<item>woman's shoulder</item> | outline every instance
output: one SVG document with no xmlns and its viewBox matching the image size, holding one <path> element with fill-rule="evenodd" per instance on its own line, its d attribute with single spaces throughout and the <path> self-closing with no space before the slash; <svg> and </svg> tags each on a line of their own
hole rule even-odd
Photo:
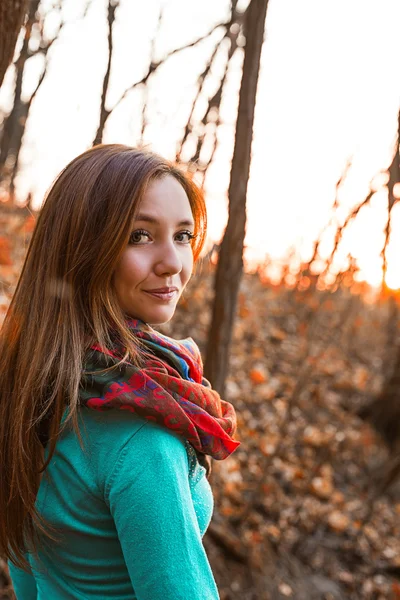
<svg viewBox="0 0 400 600">
<path fill-rule="evenodd" d="M 140 455 L 144 453 L 149 454 L 156 454 L 175 455 L 181 453 L 187 455 L 189 448 L 188 442 L 180 435 L 171 429 L 133 413 L 124 410 L 112 409 L 105 411 L 98 411 L 81 406 L 78 413 L 79 427 L 80 434 L 91 455 L 96 455 L 113 462 L 128 444 L 131 451 Z M 71 431 L 72 436 L 77 436 Z"/>
<path fill-rule="evenodd" d="M 108 490 L 116 475 L 129 471 L 131 479 L 147 470 L 150 474 L 161 469 L 171 473 L 179 473 L 180 477 L 190 477 L 192 472 L 188 443 L 182 436 L 170 429 L 132 413 L 123 410 L 113 409 L 101 411 L 80 407 L 78 411 L 79 432 L 82 442 L 71 424 L 64 431 L 57 442 L 55 455 L 50 466 L 51 473 L 58 464 L 57 470 L 71 469 L 75 472 L 79 471 L 84 478 L 96 481 L 99 489 Z"/>
</svg>

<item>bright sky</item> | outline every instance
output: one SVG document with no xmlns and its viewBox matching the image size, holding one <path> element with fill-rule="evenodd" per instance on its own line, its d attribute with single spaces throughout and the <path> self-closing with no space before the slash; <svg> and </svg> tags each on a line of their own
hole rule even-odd
<svg viewBox="0 0 400 600">
<path fill-rule="evenodd" d="M 340 197 L 340 219 L 368 193 L 370 180 L 390 164 L 400 102 L 400 76 L 398 72 L 398 33 L 400 21 L 400 2 L 394 0 L 338 0 L 331 2 L 316 0 L 269 0 L 266 39 L 263 51 L 254 130 L 253 157 L 248 193 L 247 259 L 262 259 L 267 252 L 276 260 L 284 258 L 290 247 L 295 246 L 304 258 L 308 257 L 314 239 L 328 222 L 335 193 L 335 185 L 349 157 L 353 157 L 354 164 Z M 52 48 L 50 68 L 32 107 L 21 158 L 23 168 L 16 187 L 22 198 L 32 188 L 37 206 L 54 177 L 72 158 L 90 146 L 97 126 L 100 92 L 107 59 L 106 0 L 94 0 L 85 20 L 79 19 L 83 1 L 63 0 L 64 17 L 75 22 L 67 27 Z M 228 13 L 228 0 L 155 0 L 146 3 L 138 0 L 121 0 L 114 33 L 115 53 L 108 104 L 113 105 L 127 87 L 143 76 L 148 60 L 151 40 L 156 29 L 160 5 L 165 6 L 164 22 L 156 45 L 157 57 L 204 34 L 216 23 L 225 19 Z M 193 49 L 174 56 L 150 82 L 146 142 L 155 150 L 172 159 L 195 92 L 195 83 L 222 32 L 217 30 L 212 38 Z M 219 147 L 206 184 L 211 239 L 219 239 L 226 223 L 229 174 L 242 57 L 237 53 L 228 77 L 228 86 L 222 104 L 222 125 L 219 135 Z M 370 208 L 364 210 L 345 238 L 338 266 L 343 264 L 349 251 L 357 258 L 362 277 L 375 286 L 381 279 L 381 252 L 387 195 L 384 190 L 374 195 Z M 138 90 L 129 95 L 109 119 L 104 142 L 137 143 L 140 121 L 142 91 Z M 393 209 L 393 231 L 389 254 L 387 283 L 392 287 L 400 287 L 400 208 Z M 13 72 L 11 68 L 0 94 L 0 107 L 8 109 Z M 31 91 L 40 63 L 32 58 L 29 73 L 24 83 L 24 94 Z M 326 235 L 324 251 L 329 253 L 332 236 Z M 207 88 L 211 96 L 216 87 L 212 79 Z M 216 78 L 221 71 L 221 59 L 213 73 Z M 55 26 L 49 21 L 49 31 Z"/>
</svg>

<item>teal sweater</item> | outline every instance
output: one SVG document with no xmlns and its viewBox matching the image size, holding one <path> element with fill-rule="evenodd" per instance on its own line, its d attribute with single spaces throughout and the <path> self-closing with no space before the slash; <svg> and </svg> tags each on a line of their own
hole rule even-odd
<svg viewBox="0 0 400 600">
<path fill-rule="evenodd" d="M 128 412 L 115 410 L 103 413 L 82 407 L 80 417 L 84 451 L 71 427 L 58 440 L 55 453 L 42 479 L 37 498 L 37 509 L 50 525 L 56 527 L 60 542 L 49 542 L 41 547 L 38 559 L 29 554 L 31 573 L 24 572 L 10 564 L 10 573 L 18 600 L 188 600 L 216 600 L 220 596 L 201 540 L 212 517 L 213 497 L 210 485 L 191 445 L 176 433 Z"/>
</svg>

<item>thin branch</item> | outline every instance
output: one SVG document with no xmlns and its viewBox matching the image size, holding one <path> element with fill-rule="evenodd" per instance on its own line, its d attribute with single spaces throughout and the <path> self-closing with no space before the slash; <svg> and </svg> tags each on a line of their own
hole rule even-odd
<svg viewBox="0 0 400 600">
<path fill-rule="evenodd" d="M 216 25 L 206 34 L 198 38 L 192 42 L 175 49 L 168 53 L 160 60 L 156 62 L 151 62 L 145 75 L 140 79 L 126 89 L 111 109 L 107 110 L 107 119 L 112 112 L 116 109 L 132 90 L 141 85 L 146 84 L 149 78 L 159 67 L 167 62 L 174 55 L 184 50 L 194 47 L 211 36 L 219 27 L 230 27 L 231 21 L 228 22 L 220 23 Z"/>
<path fill-rule="evenodd" d="M 339 195 L 341 190 L 347 179 L 348 174 L 352 165 L 353 158 L 351 155 L 347 160 L 344 168 L 340 176 L 335 185 L 335 195 L 330 218 L 326 225 L 321 231 L 317 239 L 315 240 L 311 257 L 306 264 L 299 269 L 296 276 L 296 281 L 293 290 L 295 291 L 303 277 L 311 275 L 311 268 L 319 255 L 319 250 L 325 233 L 333 224 L 336 217 L 335 212 L 339 207 Z"/>
<path fill-rule="evenodd" d="M 237 48 L 237 40 L 240 33 L 240 26 L 243 19 L 243 15 L 234 15 L 233 19 L 238 19 L 233 22 L 238 25 L 238 29 L 236 33 L 231 32 L 229 28 L 216 47 L 205 69 L 199 78 L 200 83 L 192 105 L 185 129 L 184 135 L 177 152 L 177 160 L 181 159 L 184 144 L 194 129 L 193 120 L 194 111 L 198 101 L 203 91 L 205 81 L 212 67 L 215 58 L 224 40 L 229 38 L 230 44 L 224 71 L 217 90 L 213 96 L 208 99 L 207 108 L 201 121 L 204 125 L 208 124 L 211 110 L 217 110 L 218 116 L 215 122 L 216 128 L 213 143 L 213 148 L 210 157 L 200 168 L 203 173 L 202 186 L 204 185 L 205 175 L 208 168 L 214 157 L 217 145 L 217 140 L 216 136 L 218 128 L 220 124 L 220 105 L 230 62 Z M 190 162 L 197 163 L 207 134 L 203 133 L 198 137 L 195 153 L 189 159 Z"/>
<path fill-rule="evenodd" d="M 325 276 L 327 273 L 335 257 L 340 243 L 343 237 L 343 235 L 350 222 L 358 215 L 362 208 L 368 204 L 376 191 L 370 187 L 370 191 L 364 200 L 351 211 L 342 225 L 338 229 L 336 233 L 333 249 L 325 267 L 325 268 L 321 274 L 321 276 Z"/>
<path fill-rule="evenodd" d="M 215 58 L 219 50 L 224 39 L 226 39 L 226 33 L 215 47 L 211 56 L 203 72 L 199 75 L 198 82 L 198 86 L 196 94 L 193 99 L 191 109 L 187 121 L 183 137 L 179 145 L 176 155 L 176 160 L 180 160 L 182 155 L 183 147 L 193 129 L 192 122 L 194 111 L 200 96 L 203 90 L 204 83 L 206 78 L 210 71 L 213 64 Z"/>
<path fill-rule="evenodd" d="M 203 174 L 202 187 L 204 186 L 209 166 L 212 164 L 217 148 L 217 139 L 218 129 L 221 123 L 220 114 L 220 105 L 228 71 L 231 60 L 237 48 L 237 40 L 239 33 L 231 38 L 231 46 L 228 55 L 228 60 L 226 64 L 224 73 L 219 88 L 213 98 L 211 99 L 209 109 L 206 116 L 208 116 L 211 108 L 216 108 L 218 111 L 218 117 L 216 121 L 216 126 L 213 143 L 213 147 L 207 162 L 202 167 Z"/>
<path fill-rule="evenodd" d="M 111 66 L 113 54 L 113 40 L 112 31 L 115 19 L 115 14 L 116 10 L 120 3 L 109 0 L 108 5 L 108 60 L 106 72 L 103 81 L 100 109 L 100 116 L 98 128 L 95 137 L 93 141 L 93 145 L 101 143 L 103 135 L 105 124 L 110 112 L 106 110 L 105 106 L 111 70 Z"/>
<path fill-rule="evenodd" d="M 144 140 L 145 131 L 148 123 L 147 120 L 147 108 L 149 95 L 148 90 L 148 86 L 144 84 L 143 89 L 143 103 L 141 117 L 141 124 L 140 143 L 143 144 Z M 154 63 L 156 41 L 161 30 L 163 19 L 164 12 L 162 6 L 159 13 L 159 14 L 156 32 L 152 39 L 151 43 L 150 52 L 150 64 Z"/>
</svg>

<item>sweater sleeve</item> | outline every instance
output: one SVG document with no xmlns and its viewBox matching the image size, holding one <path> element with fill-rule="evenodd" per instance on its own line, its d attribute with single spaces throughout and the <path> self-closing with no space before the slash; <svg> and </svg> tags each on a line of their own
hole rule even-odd
<svg viewBox="0 0 400 600">
<path fill-rule="evenodd" d="M 17 600 L 37 600 L 37 589 L 35 579 L 31 571 L 27 572 L 17 567 L 9 561 L 8 564 L 10 576 L 13 586 Z"/>
<path fill-rule="evenodd" d="M 204 547 L 191 495 L 188 474 L 189 469 L 187 453 L 182 438 L 173 432 L 149 423 L 129 440 L 122 450 L 106 488 L 106 494 L 116 527 L 126 563 L 137 600 L 184 600 L 219 600 L 218 591 Z"/>
</svg>

